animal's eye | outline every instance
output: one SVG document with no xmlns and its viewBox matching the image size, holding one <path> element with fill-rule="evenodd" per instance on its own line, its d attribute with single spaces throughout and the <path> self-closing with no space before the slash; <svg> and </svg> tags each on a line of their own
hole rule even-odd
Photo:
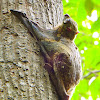
<svg viewBox="0 0 100 100">
<path fill-rule="evenodd" d="M 66 28 L 68 29 L 66 30 L 71 31 L 71 28 L 69 27 Z"/>
<path fill-rule="evenodd" d="M 64 24 L 69 23 L 70 25 L 71 21 L 70 19 L 66 19 L 62 22 L 64 22 Z"/>
</svg>

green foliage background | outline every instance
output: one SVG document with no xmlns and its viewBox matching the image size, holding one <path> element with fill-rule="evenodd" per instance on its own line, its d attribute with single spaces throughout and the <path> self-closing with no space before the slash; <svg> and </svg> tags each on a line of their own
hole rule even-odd
<svg viewBox="0 0 100 100">
<path fill-rule="evenodd" d="M 63 2 L 63 4 L 64 14 L 68 14 L 77 22 L 79 31 L 80 32 L 75 40 L 75 42 L 78 47 L 79 48 L 82 60 L 83 77 L 82 79 L 76 88 L 72 98 L 71 100 L 100 100 L 100 4 L 100 0 L 67 0 L 62 0 Z M 91 18 L 91 15 L 94 10 L 98 11 L 97 12 L 97 18 L 99 18 L 95 21 L 94 22 L 88 19 L 87 16 L 90 16 Z M 89 23 L 91 27 L 90 30 L 88 27 L 84 27 L 82 24 L 83 20 L 85 23 Z M 98 32 L 99 36 L 97 38 L 93 38 L 93 34 L 94 32 Z M 99 43 L 95 45 L 94 43 L 95 41 Z M 91 81 L 92 80 L 92 81 L 90 85 L 89 84 L 90 80 Z M 95 79 L 93 80 L 91 79 Z M 98 97 L 99 99 L 97 99 Z M 66 2 L 67 1 L 69 2 Z M 82 99 L 83 98 L 85 99 Z"/>
</svg>

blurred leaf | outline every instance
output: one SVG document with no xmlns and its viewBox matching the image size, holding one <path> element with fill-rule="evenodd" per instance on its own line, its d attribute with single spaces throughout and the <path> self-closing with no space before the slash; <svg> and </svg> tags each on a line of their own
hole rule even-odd
<svg viewBox="0 0 100 100">
<path fill-rule="evenodd" d="M 100 5 L 100 0 L 92 0 L 92 2 L 98 5 Z"/>
<path fill-rule="evenodd" d="M 100 23 L 100 16 L 97 21 L 94 22 L 91 28 L 92 33 L 93 32 L 98 31 L 100 32 L 100 25 L 99 27 Z"/>
<path fill-rule="evenodd" d="M 99 96 L 100 94 L 100 84 L 99 80 L 100 82 L 100 77 L 98 77 L 91 83 L 90 88 L 91 94 L 93 98 L 93 100 L 96 100 L 98 94 Z M 95 85 L 95 83 L 96 83 L 96 84 Z M 94 91 L 95 91 L 95 92 L 94 93 Z"/>
<path fill-rule="evenodd" d="M 88 15 L 90 16 L 93 9 L 94 4 L 93 4 L 92 0 L 86 0 L 85 3 L 85 8 L 87 12 Z"/>
<path fill-rule="evenodd" d="M 81 1 L 79 4 L 78 10 L 77 13 L 77 20 L 75 20 L 81 22 L 86 19 L 86 14 L 87 16 L 84 4 L 85 3 Z"/>
</svg>

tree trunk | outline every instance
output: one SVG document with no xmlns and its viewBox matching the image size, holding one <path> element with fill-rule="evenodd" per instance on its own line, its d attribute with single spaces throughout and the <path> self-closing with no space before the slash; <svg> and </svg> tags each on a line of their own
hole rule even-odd
<svg viewBox="0 0 100 100">
<path fill-rule="evenodd" d="M 14 16 L 10 13 L 10 9 L 21 11 L 26 13 L 27 17 L 36 23 L 40 26 L 44 28 L 52 28 L 58 24 L 62 22 L 63 16 L 62 4 L 61 0 L 0 0 L 0 100 L 49 100 L 58 100 L 58 97 L 52 84 L 49 78 L 47 71 L 43 68 L 44 64 L 44 60 L 40 52 L 39 45 L 38 47 L 37 42 L 34 37 L 33 39 L 31 36 L 28 31 L 20 21 Z"/>
</svg>

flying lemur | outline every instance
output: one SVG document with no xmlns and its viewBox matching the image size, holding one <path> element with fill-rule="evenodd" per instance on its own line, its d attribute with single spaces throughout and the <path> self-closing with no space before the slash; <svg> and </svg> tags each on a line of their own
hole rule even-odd
<svg viewBox="0 0 100 100">
<path fill-rule="evenodd" d="M 81 60 L 80 55 L 78 49 L 74 43 L 74 39 L 76 35 L 78 32 L 77 25 L 75 21 L 71 19 L 71 18 L 68 14 L 64 15 L 63 23 L 59 26 L 53 29 L 43 29 L 40 27 L 35 23 L 31 21 L 27 18 L 26 14 L 19 11 L 11 10 L 10 10 L 12 14 L 16 16 L 25 26 L 31 34 L 32 35 L 34 35 L 39 43 L 40 49 L 42 54 L 44 58 L 45 63 L 44 68 L 46 69 L 54 86 L 59 98 L 59 100 L 69 100 L 71 97 L 72 93 L 75 88 L 76 85 L 78 84 L 81 77 L 81 72 L 82 74 L 81 67 Z"/>
</svg>

